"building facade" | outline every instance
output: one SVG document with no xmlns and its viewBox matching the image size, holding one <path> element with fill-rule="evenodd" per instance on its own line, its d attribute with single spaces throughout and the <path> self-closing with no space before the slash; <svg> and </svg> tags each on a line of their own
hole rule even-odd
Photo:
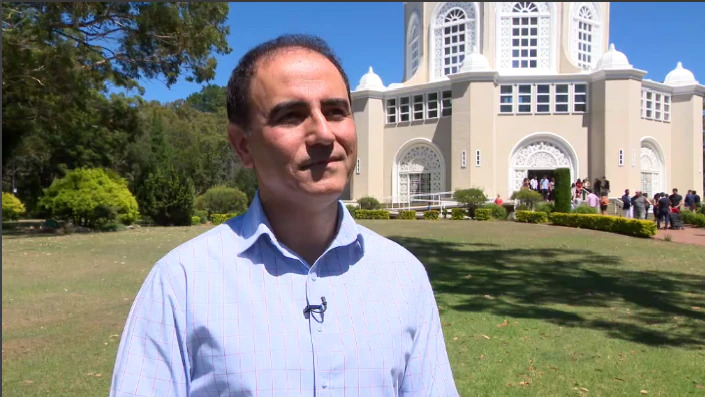
<svg viewBox="0 0 705 397">
<path fill-rule="evenodd" d="M 354 117 L 358 135 L 358 161 L 344 198 L 355 199 L 369 195 L 385 201 L 404 202 L 415 194 L 452 191 L 472 187 L 482 188 L 489 197 L 499 194 L 506 198 L 518 189 L 525 177 L 551 175 L 556 168 L 569 167 L 572 180 L 606 176 L 612 187 L 611 196 L 620 196 L 625 188 L 652 194 L 673 189 L 703 191 L 703 139 L 702 112 L 705 89 L 681 63 L 660 82 L 643 79 L 646 72 L 632 66 L 625 55 L 609 44 L 609 3 L 556 3 L 522 2 L 486 3 L 437 2 L 404 4 L 405 42 L 404 82 L 385 85 L 371 68 L 352 93 Z"/>
</svg>

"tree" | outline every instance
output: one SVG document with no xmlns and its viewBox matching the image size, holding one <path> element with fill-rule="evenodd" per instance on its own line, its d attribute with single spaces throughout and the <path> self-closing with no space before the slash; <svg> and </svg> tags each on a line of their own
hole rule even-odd
<svg viewBox="0 0 705 397">
<path fill-rule="evenodd" d="M 163 226 L 187 226 L 191 224 L 191 216 L 193 212 L 194 189 L 192 180 L 187 176 L 179 172 L 171 165 L 158 169 L 147 177 L 140 192 L 140 203 L 143 203 L 142 211 L 157 224 Z"/>
<path fill-rule="evenodd" d="M 230 29 L 225 23 L 229 6 L 224 3 L 167 3 L 127 2 L 123 3 L 3 3 L 2 42 L 3 47 L 2 68 L 2 122 L 3 180 L 11 172 L 18 181 L 18 192 L 31 207 L 43 188 L 49 185 L 54 178 L 63 176 L 67 170 L 79 167 L 104 167 L 127 173 L 130 167 L 127 162 L 129 144 L 138 139 L 142 131 L 139 116 L 140 100 L 123 96 L 105 97 L 108 84 L 128 88 L 139 88 L 137 80 L 141 77 L 162 79 L 168 85 L 175 83 L 180 75 L 185 74 L 188 81 L 204 82 L 214 78 L 216 63 L 211 53 L 225 54 L 231 51 L 225 40 Z"/>
<path fill-rule="evenodd" d="M 379 202 L 376 198 L 370 196 L 366 196 L 359 199 L 357 201 L 359 205 L 360 209 L 367 210 L 376 210 L 380 208 L 381 208 L 381 206 Z"/>
<path fill-rule="evenodd" d="M 2 216 L 3 220 L 17 220 L 20 216 L 26 212 L 25 208 L 21 201 L 12 194 L 6 192 L 2 192 Z"/>
<path fill-rule="evenodd" d="M 468 208 L 468 212 L 469 216 L 474 217 L 474 212 L 476 208 L 486 203 L 488 199 L 487 198 L 482 189 L 474 188 L 464 189 L 455 191 L 453 196 L 455 200 L 466 205 Z"/>
<path fill-rule="evenodd" d="M 71 220 L 76 224 L 87 226 L 99 226 L 111 221 L 117 220 L 128 225 L 135 221 L 139 215 L 137 202 L 127 187 L 127 182 L 114 172 L 96 168 L 80 168 L 67 173 L 65 177 L 56 179 L 46 191 L 39 204 L 49 211 L 49 215 L 62 219 Z"/>
<path fill-rule="evenodd" d="M 511 199 L 519 201 L 519 205 L 527 209 L 533 210 L 538 203 L 544 199 L 541 193 L 531 190 L 527 188 L 516 191 L 511 195 Z"/>
<path fill-rule="evenodd" d="M 555 212 L 567 213 L 571 211 L 571 184 L 570 169 L 566 168 L 559 168 L 555 170 Z"/>
</svg>

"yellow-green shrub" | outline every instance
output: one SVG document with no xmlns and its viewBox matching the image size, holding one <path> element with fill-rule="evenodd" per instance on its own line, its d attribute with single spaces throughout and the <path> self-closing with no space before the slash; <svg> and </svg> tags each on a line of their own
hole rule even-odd
<svg viewBox="0 0 705 397">
<path fill-rule="evenodd" d="M 225 214 L 211 214 L 211 223 L 214 225 L 219 225 L 232 218 L 238 215 L 238 213 L 229 213 Z"/>
<path fill-rule="evenodd" d="M 25 207 L 21 201 L 16 197 L 12 194 L 3 191 L 2 196 L 2 216 L 3 220 L 14 220 L 18 219 L 20 215 L 24 214 L 26 211 Z"/>
<path fill-rule="evenodd" d="M 474 219 L 477 220 L 482 221 L 486 221 L 491 220 L 492 216 L 491 217 L 492 211 L 492 210 L 488 208 L 479 208 L 475 210 L 475 215 Z"/>
<path fill-rule="evenodd" d="M 192 225 L 200 225 L 201 223 L 201 217 L 197 216 L 193 216 L 191 217 Z"/>
<path fill-rule="evenodd" d="M 649 237 L 656 234 L 656 224 L 652 221 L 594 214 L 558 213 L 553 212 L 551 220 L 554 225 L 565 226 L 605 231 L 634 236 L 641 237 Z"/>
<path fill-rule="evenodd" d="M 438 210 L 428 210 L 423 213 L 424 217 L 424 219 L 431 220 L 438 220 L 439 218 L 439 214 L 440 214 Z"/>
<path fill-rule="evenodd" d="M 464 208 L 453 208 L 452 211 L 451 219 L 454 220 L 461 220 L 465 219 L 467 212 Z"/>
<path fill-rule="evenodd" d="M 367 210 L 359 209 L 355 211 L 355 219 L 390 219 L 389 211 L 383 210 Z"/>
<path fill-rule="evenodd" d="M 524 210 L 516 211 L 516 218 L 517 222 L 530 223 L 548 223 L 548 215 L 544 212 L 539 212 Z"/>
<path fill-rule="evenodd" d="M 416 211 L 412 210 L 403 210 L 399 212 L 399 219 L 413 220 L 416 219 Z"/>
</svg>

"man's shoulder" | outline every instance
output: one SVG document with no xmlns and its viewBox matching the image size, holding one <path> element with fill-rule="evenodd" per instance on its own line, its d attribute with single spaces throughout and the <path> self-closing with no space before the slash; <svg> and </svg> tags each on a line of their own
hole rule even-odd
<svg viewBox="0 0 705 397">
<path fill-rule="evenodd" d="M 178 245 L 161 258 L 157 263 L 162 263 L 166 266 L 178 266 L 191 265 L 199 263 L 201 259 L 209 258 L 215 255 L 218 256 L 228 255 L 225 251 L 229 251 L 233 249 L 237 246 L 237 233 L 238 217 L 221 224 Z"/>
<path fill-rule="evenodd" d="M 407 249 L 397 242 L 381 235 L 374 231 L 364 226 L 357 224 L 359 231 L 363 238 L 365 247 L 365 253 L 372 255 L 385 255 L 385 258 L 391 262 L 399 262 L 417 264 L 421 264 L 417 257 Z"/>
</svg>

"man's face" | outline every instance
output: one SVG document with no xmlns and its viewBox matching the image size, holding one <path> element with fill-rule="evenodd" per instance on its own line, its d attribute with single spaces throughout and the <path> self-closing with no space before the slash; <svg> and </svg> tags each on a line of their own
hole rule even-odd
<svg viewBox="0 0 705 397">
<path fill-rule="evenodd" d="M 234 133 L 232 125 L 229 135 L 245 166 L 255 168 L 262 196 L 283 198 L 305 204 L 315 198 L 337 199 L 345 187 L 357 156 L 356 133 L 346 87 L 341 75 L 332 63 L 320 54 L 300 48 L 291 48 L 278 51 L 268 58 L 259 61 L 250 86 L 251 119 L 249 135 Z"/>
</svg>

